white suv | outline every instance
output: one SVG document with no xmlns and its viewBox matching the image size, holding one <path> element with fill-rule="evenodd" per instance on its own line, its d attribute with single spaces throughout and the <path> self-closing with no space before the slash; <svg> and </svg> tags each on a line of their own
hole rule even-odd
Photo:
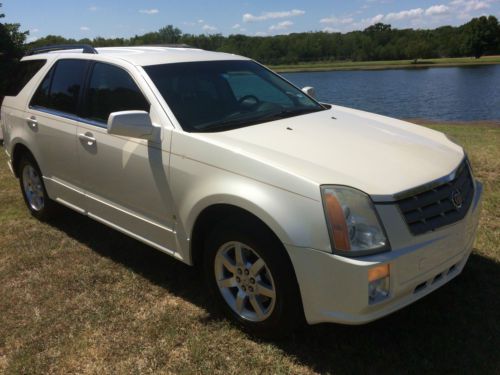
<svg viewBox="0 0 500 375">
<path fill-rule="evenodd" d="M 482 185 L 474 179 L 464 151 L 440 132 L 378 115 L 321 103 L 253 60 L 238 56 L 187 48 L 143 47 L 93 49 L 87 45 L 41 49 L 24 58 L 16 79 L 17 89 L 7 95 L 0 110 L 5 146 L 13 173 L 18 177 L 26 204 L 35 218 L 46 219 L 53 214 L 58 202 L 204 271 L 207 284 L 227 314 L 253 333 L 270 336 L 290 331 L 302 322 L 366 323 L 400 309 L 445 284 L 461 272 L 472 248 L 479 217 Z"/>
</svg>

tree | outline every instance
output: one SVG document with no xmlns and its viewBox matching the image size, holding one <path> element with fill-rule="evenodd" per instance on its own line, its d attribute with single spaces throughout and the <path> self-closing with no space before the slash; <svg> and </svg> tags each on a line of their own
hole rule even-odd
<svg viewBox="0 0 500 375">
<path fill-rule="evenodd" d="M 500 26 L 496 17 L 492 16 L 487 17 L 483 16 L 481 17 L 472 19 L 471 21 L 463 26 L 464 38 L 464 52 L 473 56 L 479 58 L 487 52 L 492 51 L 498 48 L 500 37 Z"/>
<path fill-rule="evenodd" d="M 0 23 L 0 61 L 6 61 L 22 57 L 24 53 L 24 43 L 29 33 L 28 31 L 22 32 L 19 31 L 20 25 L 16 23 L 15 24 L 7 23 Z M 0 18 L 4 18 L 6 16 L 2 13 L 0 13 Z M 2 5 L 0 2 L 0 9 Z"/>
<path fill-rule="evenodd" d="M 182 31 L 178 28 L 173 27 L 172 25 L 168 25 L 168 26 L 161 28 L 158 32 L 161 42 L 165 44 L 178 44 L 182 36 Z"/>
<path fill-rule="evenodd" d="M 366 33 L 370 33 L 368 34 L 374 33 L 390 31 L 392 30 L 392 28 L 390 24 L 377 23 L 371 26 L 370 26 L 363 31 Z"/>
</svg>

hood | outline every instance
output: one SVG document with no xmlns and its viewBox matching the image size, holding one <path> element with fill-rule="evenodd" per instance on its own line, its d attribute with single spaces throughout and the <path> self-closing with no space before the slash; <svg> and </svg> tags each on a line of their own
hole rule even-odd
<svg viewBox="0 0 500 375">
<path fill-rule="evenodd" d="M 317 185 L 332 184 L 352 186 L 373 196 L 383 196 L 392 195 L 421 185 L 449 174 L 456 168 L 464 156 L 462 148 L 448 140 L 442 133 L 420 126 L 378 115 L 337 106 L 333 106 L 330 110 L 323 111 L 219 133 L 197 134 L 200 138 L 234 153 L 252 159 L 262 165 L 280 172 L 275 175 L 289 174 Z M 229 162 L 222 167 L 252 178 L 254 171 L 238 170 L 238 164 Z M 279 181 L 264 181 L 276 185 L 280 185 Z M 287 182 L 287 190 L 292 190 Z"/>
</svg>

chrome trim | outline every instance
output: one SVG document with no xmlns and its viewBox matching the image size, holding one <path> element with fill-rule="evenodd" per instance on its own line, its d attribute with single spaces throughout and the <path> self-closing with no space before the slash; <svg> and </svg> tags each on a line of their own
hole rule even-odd
<svg viewBox="0 0 500 375">
<path fill-rule="evenodd" d="M 472 209 L 474 212 L 477 208 L 477 207 L 481 200 L 483 193 L 483 184 L 478 180 L 474 180 L 475 185 L 474 196 L 474 200 L 472 205 Z"/>
<path fill-rule="evenodd" d="M 84 119 L 79 117 L 77 121 L 90 125 L 102 128 L 107 129 L 107 124 L 100 122 L 88 119 Z"/>
<path fill-rule="evenodd" d="M 9 159 L 7 162 L 9 169 L 14 176 L 15 176 L 15 174 L 12 163 Z"/>
<path fill-rule="evenodd" d="M 86 211 L 83 209 L 77 206 L 70 203 L 69 202 L 58 197 L 56 197 L 55 200 L 57 202 L 79 213 L 83 215 L 86 215 Z"/>
<path fill-rule="evenodd" d="M 465 155 L 458 165 L 450 174 L 416 187 L 391 195 L 371 195 L 372 200 L 377 203 L 389 203 L 398 201 L 424 192 L 449 182 L 453 181 L 456 177 L 459 169 L 466 160 L 468 160 L 467 155 Z M 467 166 L 471 172 L 470 164 L 467 162 Z M 472 178 L 472 171 L 471 176 Z"/>
<path fill-rule="evenodd" d="M 43 107 L 37 106 L 31 106 L 30 104 L 29 108 L 37 111 L 55 116 L 61 117 L 78 122 L 84 123 L 90 125 L 102 128 L 107 129 L 107 124 L 92 120 L 79 117 L 79 116 Z"/>
</svg>

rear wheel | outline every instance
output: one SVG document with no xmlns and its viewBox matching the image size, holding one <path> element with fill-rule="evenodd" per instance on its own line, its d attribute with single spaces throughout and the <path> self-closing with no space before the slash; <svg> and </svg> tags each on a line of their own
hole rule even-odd
<svg viewBox="0 0 500 375">
<path fill-rule="evenodd" d="M 38 166 L 34 160 L 28 156 L 24 156 L 19 163 L 18 168 L 20 185 L 24 200 L 31 214 L 39 220 L 46 220 L 53 216 L 55 209 L 55 204 L 48 196 L 43 181 L 42 175 Z"/>
<path fill-rule="evenodd" d="M 282 245 L 265 230 L 259 230 L 253 225 L 232 220 L 217 225 L 207 240 L 204 262 L 206 281 L 219 304 L 227 316 L 251 333 L 264 337 L 273 338 L 285 336 L 289 334 L 304 321 L 298 288 L 291 263 Z"/>
</svg>

